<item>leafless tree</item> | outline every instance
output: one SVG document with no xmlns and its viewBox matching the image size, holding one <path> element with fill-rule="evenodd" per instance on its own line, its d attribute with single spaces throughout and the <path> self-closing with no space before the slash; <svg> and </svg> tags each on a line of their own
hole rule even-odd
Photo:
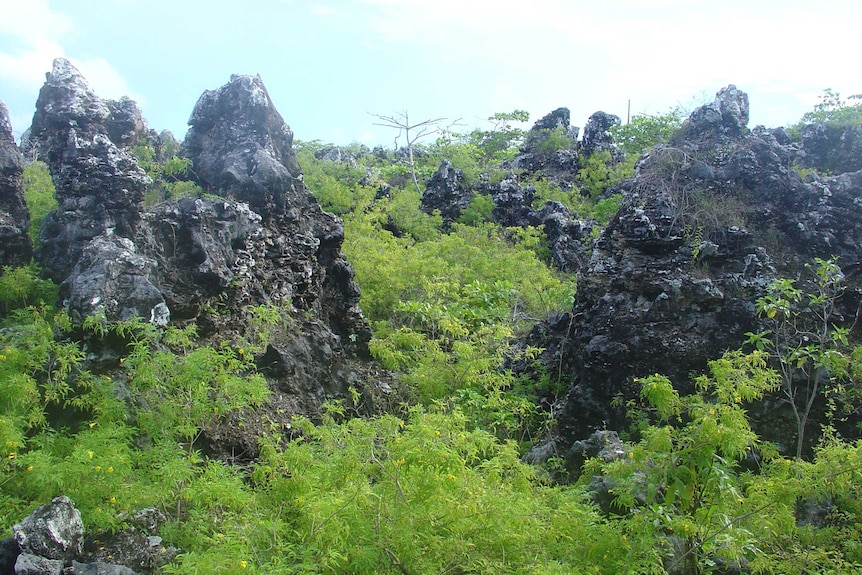
<svg viewBox="0 0 862 575">
<path fill-rule="evenodd" d="M 398 130 L 394 143 L 397 149 L 399 140 L 403 133 L 408 153 L 408 164 L 410 168 L 412 179 L 417 191 L 421 191 L 416 175 L 414 152 L 414 144 L 422 138 L 440 132 L 439 123 L 446 118 L 427 119 L 416 123 L 411 124 L 408 113 L 406 110 L 390 116 L 371 114 L 380 121 L 373 124 Z"/>
</svg>

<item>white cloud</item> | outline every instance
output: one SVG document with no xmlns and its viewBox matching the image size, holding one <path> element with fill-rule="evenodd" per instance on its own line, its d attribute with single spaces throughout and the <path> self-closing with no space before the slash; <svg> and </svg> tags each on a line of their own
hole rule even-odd
<svg viewBox="0 0 862 575">
<path fill-rule="evenodd" d="M 310 9 L 313 14 L 323 16 L 330 16 L 337 15 L 338 11 L 330 6 L 321 4 L 312 5 Z"/>
<path fill-rule="evenodd" d="M 29 0 L 25 3 L 18 0 L 0 0 L 0 13 L 3 17 L 0 21 L 0 39 L 3 47 L 0 51 L 0 78 L 8 85 L 23 91 L 36 93 L 45 81 L 45 73 L 51 70 L 53 60 L 58 57 L 66 57 L 78 68 L 98 95 L 107 98 L 117 98 L 128 95 L 142 104 L 142 96 L 133 92 L 117 70 L 103 57 L 77 57 L 68 55 L 62 44 L 63 38 L 74 31 L 73 21 L 66 15 L 51 9 L 45 0 Z"/>
</svg>

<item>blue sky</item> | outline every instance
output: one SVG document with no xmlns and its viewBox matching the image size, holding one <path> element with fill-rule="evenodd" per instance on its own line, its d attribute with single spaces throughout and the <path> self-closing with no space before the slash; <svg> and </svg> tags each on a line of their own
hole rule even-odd
<svg viewBox="0 0 862 575">
<path fill-rule="evenodd" d="M 862 3 L 857 0 L 744 0 L 703 1 L 683 0 L 530 0 L 526 1 L 453 0 L 0 0 L 0 99 L 7 103 L 16 137 L 29 125 L 38 91 L 54 57 L 66 57 L 83 72 L 98 95 L 113 99 L 126 94 L 138 102 L 151 128 L 169 129 L 181 138 L 194 105 L 203 90 L 219 88 L 234 73 L 260 74 L 275 104 L 299 139 L 391 145 L 392 131 L 374 125 L 373 113 L 387 115 L 406 110 L 414 120 L 441 117 L 459 121 L 462 130 L 487 126 L 483 120 L 494 113 L 526 109 L 533 120 L 562 105 L 572 110 L 572 124 L 582 126 L 591 113 L 601 110 L 625 117 L 629 99 L 633 113 L 662 113 L 679 104 L 687 109 L 710 100 L 720 88 L 732 82 L 750 95 L 752 125 L 790 125 L 811 108 L 826 87 L 846 96 L 862 92 L 862 77 L 858 72 Z"/>
</svg>

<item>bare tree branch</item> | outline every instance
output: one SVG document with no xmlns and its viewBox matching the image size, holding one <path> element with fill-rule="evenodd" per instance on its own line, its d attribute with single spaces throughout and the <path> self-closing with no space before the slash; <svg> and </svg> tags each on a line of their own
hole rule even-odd
<svg viewBox="0 0 862 575">
<path fill-rule="evenodd" d="M 396 115 L 389 116 L 377 114 L 371 114 L 380 121 L 373 124 L 398 130 L 393 142 L 398 148 L 398 140 L 402 133 L 404 134 L 408 155 L 408 164 L 411 170 L 412 179 L 417 191 L 421 192 L 416 173 L 414 155 L 414 144 L 422 138 L 441 131 L 438 124 L 447 118 L 427 119 L 414 124 L 410 123 L 408 111 L 404 110 Z"/>
</svg>

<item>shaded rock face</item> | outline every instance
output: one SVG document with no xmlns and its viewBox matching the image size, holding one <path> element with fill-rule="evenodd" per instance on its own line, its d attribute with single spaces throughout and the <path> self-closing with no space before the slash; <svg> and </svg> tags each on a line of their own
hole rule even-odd
<svg viewBox="0 0 862 575">
<path fill-rule="evenodd" d="M 198 182 L 205 191 L 248 203 L 251 210 L 261 218 L 260 228 L 255 227 L 251 215 L 236 220 L 242 231 L 228 242 L 233 248 L 242 245 L 251 251 L 236 254 L 240 258 L 209 257 L 203 263 L 225 260 L 230 266 L 237 262 L 236 269 L 222 274 L 222 282 L 237 271 L 249 272 L 251 278 L 247 287 L 250 297 L 289 299 L 301 310 L 317 308 L 336 335 L 359 343 L 360 352 L 370 338 L 370 330 L 358 307 L 359 291 L 353 279 L 353 271 L 339 251 L 344 238 L 342 222 L 333 215 L 323 211 L 302 180 L 301 170 L 292 147 L 293 134 L 273 105 L 259 76 L 232 76 L 230 82 L 218 90 L 205 92 L 196 105 L 190 121 L 191 127 L 184 143 L 184 151 L 193 162 Z M 200 258 L 199 249 L 191 256 Z"/>
<path fill-rule="evenodd" d="M 275 394 L 271 408 L 285 418 L 296 412 L 313 415 L 327 398 L 347 394 L 348 386 L 360 386 L 356 356 L 367 357 L 371 331 L 358 305 L 360 295 L 350 265 L 340 252 L 344 229 L 338 217 L 323 211 L 304 183 L 291 143 L 293 134 L 273 105 L 259 77 L 235 76 L 222 88 L 204 93 L 191 116 L 192 127 L 181 151 L 172 136 L 148 131 L 133 101 L 111 103 L 100 100 L 70 63 L 59 59 L 41 92 L 30 139 L 49 164 L 60 209 L 45 218 L 37 257 L 48 274 L 60 284 L 60 296 L 75 321 L 100 313 L 110 322 L 138 317 L 162 326 L 170 321 L 194 322 L 204 340 L 231 341 L 247 332 L 253 307 L 271 304 L 291 315 L 291 326 L 276 329 L 258 362 Z M 197 181 L 206 193 L 223 197 L 170 200 L 144 210 L 142 199 L 150 182 L 126 147 L 138 143 L 149 145 L 165 158 L 179 151 L 192 160 Z M 231 454 L 233 441 L 244 441 L 241 451 L 256 449 L 256 439 L 213 430 L 212 451 Z"/>
<path fill-rule="evenodd" d="M 0 266 L 19 266 L 28 264 L 32 256 L 32 245 L 28 234 L 30 219 L 24 196 L 22 181 L 23 176 L 24 162 L 22 155 L 15 143 L 6 105 L 0 102 Z"/>
<path fill-rule="evenodd" d="M 821 172 L 838 173 L 843 173 L 862 170 L 862 125 L 839 126 L 822 123 L 816 123 L 803 126 L 801 130 L 802 142 L 802 153 L 799 162 L 802 166 L 813 168 Z"/>
<path fill-rule="evenodd" d="M 265 216 L 282 214 L 285 210 L 288 195 L 296 196 L 305 192 L 299 181 L 301 171 L 292 148 L 293 133 L 275 108 L 259 76 L 233 75 L 228 84 L 216 90 L 208 90 L 200 97 L 189 120 L 190 127 L 184 142 L 185 152 L 193 161 L 193 168 L 204 188 L 226 198 L 248 203 L 252 209 Z"/>
<path fill-rule="evenodd" d="M 565 205 L 557 201 L 548 201 L 539 211 L 532 207 L 535 191 L 533 185 L 521 186 L 515 177 L 511 175 L 499 183 L 486 185 L 483 191 L 491 196 L 494 206 L 492 214 L 495 221 L 506 227 L 518 227 L 543 226 L 554 263 L 562 272 L 575 272 L 588 261 L 589 239 L 594 223 L 588 220 L 582 220 L 571 214 Z"/>
<path fill-rule="evenodd" d="M 776 277 L 796 277 L 805 262 L 835 256 L 851 278 L 862 256 L 858 240 L 862 231 L 862 172 L 803 181 L 790 168 L 797 152 L 779 132 L 763 130 L 748 131 L 748 97 L 731 85 L 718 93 L 714 102 L 695 111 L 669 145 L 655 148 L 637 163 L 635 177 L 612 191 L 626 194 L 623 205 L 594 245 L 588 264 L 580 268 L 577 293 L 572 311 L 535 327 L 527 342 L 546 349 L 541 359 L 549 373 L 563 372 L 570 380 L 568 391 L 557 407 L 562 452 L 600 428 L 623 429 L 628 426 L 623 410 L 610 407 L 613 398 L 633 399 L 640 390 L 634 379 L 659 372 L 667 375 L 682 392 L 690 391 L 689 373 L 703 371 L 706 362 L 742 345 L 747 332 L 760 330 L 754 303 Z M 858 279 L 850 279 L 845 317 L 854 317 L 859 297 Z M 781 439 L 781 430 L 773 430 L 773 439 Z"/>
<path fill-rule="evenodd" d="M 437 170 L 426 182 L 426 188 L 421 197 L 420 204 L 422 211 L 430 214 L 436 210 L 440 212 L 445 226 L 449 225 L 459 218 L 462 212 L 470 203 L 474 196 L 474 192 L 468 184 L 463 173 L 460 169 L 454 168 L 449 160 L 443 160 Z"/>
</svg>

